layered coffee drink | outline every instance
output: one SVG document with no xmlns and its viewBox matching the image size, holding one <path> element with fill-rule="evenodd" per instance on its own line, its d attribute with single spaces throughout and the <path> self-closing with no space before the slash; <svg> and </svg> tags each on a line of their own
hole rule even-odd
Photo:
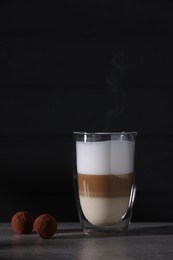
<svg viewBox="0 0 173 260">
<path fill-rule="evenodd" d="M 133 179 L 134 147 L 134 142 L 126 140 L 109 140 L 107 141 L 102 141 L 90 142 L 78 141 L 76 142 L 77 162 L 77 173 L 79 197 L 80 205 L 85 218 L 92 224 L 96 226 L 105 226 L 114 225 L 122 221 L 126 214 L 128 209 Z"/>
</svg>

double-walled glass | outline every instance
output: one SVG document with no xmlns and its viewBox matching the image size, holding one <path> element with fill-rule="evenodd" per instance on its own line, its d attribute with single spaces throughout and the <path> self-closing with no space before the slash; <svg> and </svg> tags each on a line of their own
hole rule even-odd
<svg viewBox="0 0 173 260">
<path fill-rule="evenodd" d="M 79 218 L 84 232 L 88 234 L 95 233 L 121 233 L 127 231 L 131 219 L 133 206 L 135 195 L 134 166 L 135 144 L 137 133 L 135 132 L 92 133 L 80 132 L 74 132 L 75 159 L 74 178 L 74 188 Z"/>
</svg>

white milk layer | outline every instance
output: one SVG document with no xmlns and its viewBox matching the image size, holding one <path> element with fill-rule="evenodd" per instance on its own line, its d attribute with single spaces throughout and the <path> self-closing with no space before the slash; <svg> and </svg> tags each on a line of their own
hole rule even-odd
<svg viewBox="0 0 173 260">
<path fill-rule="evenodd" d="M 77 172 L 83 174 L 91 174 L 98 175 L 113 174 L 115 175 L 131 173 L 133 172 L 134 154 L 134 148 L 135 146 L 133 141 L 119 140 L 113 140 L 109 141 L 89 142 L 76 141 L 77 159 Z"/>
<path fill-rule="evenodd" d="M 128 208 L 129 197 L 128 196 L 120 197 L 104 198 L 93 197 L 91 198 L 83 196 L 80 196 L 80 202 L 83 213 L 86 219 L 92 224 L 98 226 L 106 226 L 116 224 L 122 221 L 123 217 L 126 213 Z"/>
</svg>

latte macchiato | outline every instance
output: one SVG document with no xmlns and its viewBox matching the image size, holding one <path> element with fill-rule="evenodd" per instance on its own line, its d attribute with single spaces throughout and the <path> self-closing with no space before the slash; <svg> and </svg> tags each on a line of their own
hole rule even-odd
<svg viewBox="0 0 173 260">
<path fill-rule="evenodd" d="M 98 226 L 107 226 L 119 223 L 123 218 L 127 212 L 129 206 L 129 202 L 132 184 L 134 153 L 134 142 L 125 140 L 110 140 L 108 141 L 87 142 L 79 141 L 76 142 L 77 161 L 77 170 L 78 186 L 80 205 L 85 218 L 92 224 Z"/>
</svg>

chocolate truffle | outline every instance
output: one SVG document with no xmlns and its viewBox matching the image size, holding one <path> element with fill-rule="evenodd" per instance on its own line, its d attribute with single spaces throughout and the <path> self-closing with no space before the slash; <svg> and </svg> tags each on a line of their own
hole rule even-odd
<svg viewBox="0 0 173 260">
<path fill-rule="evenodd" d="M 15 213 L 12 218 L 11 222 L 13 231 L 18 234 L 27 234 L 31 233 L 32 229 L 33 231 L 33 227 L 34 219 L 32 215 L 31 215 L 26 211 L 21 211 L 16 213 Z"/>
<path fill-rule="evenodd" d="M 50 238 L 56 233 L 57 227 L 57 222 L 55 218 L 52 215 L 48 214 L 41 214 L 40 216 L 35 219 L 34 224 L 34 231 L 41 237 L 45 239 L 49 239 Z"/>
</svg>

